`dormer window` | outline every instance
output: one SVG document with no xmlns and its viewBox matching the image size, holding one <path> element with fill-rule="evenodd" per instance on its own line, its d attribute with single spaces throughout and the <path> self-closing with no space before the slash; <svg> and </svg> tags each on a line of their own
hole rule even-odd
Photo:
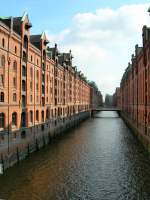
<svg viewBox="0 0 150 200">
<path fill-rule="evenodd" d="M 45 46 L 50 42 L 48 40 L 44 40 L 44 44 Z"/>
<path fill-rule="evenodd" d="M 25 29 L 27 30 L 31 28 L 32 26 L 32 24 L 28 22 L 28 23 L 25 24 Z"/>
</svg>

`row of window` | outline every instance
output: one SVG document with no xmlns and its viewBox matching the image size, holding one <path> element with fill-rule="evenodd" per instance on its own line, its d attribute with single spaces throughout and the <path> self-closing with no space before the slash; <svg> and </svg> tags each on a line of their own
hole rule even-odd
<svg viewBox="0 0 150 200">
<path fill-rule="evenodd" d="M 0 102 L 4 102 L 5 98 L 4 97 L 4 92 L 0 92 Z M 13 93 L 12 99 L 13 97 L 13 102 L 16 102 L 17 101 L 17 97 L 16 93 Z"/>
<path fill-rule="evenodd" d="M 6 39 L 2 38 L 2 46 L 4 49 L 6 45 L 5 44 L 5 40 Z M 15 49 L 15 55 L 17 52 L 17 47 L 15 45 L 14 51 Z"/>
<path fill-rule="evenodd" d="M 4 113 L 0 113 L 0 128 L 5 128 L 5 115 Z M 26 125 L 26 114 L 24 111 L 21 115 L 21 124 L 24 128 Z M 17 113 L 15 112 L 13 113 L 12 114 L 12 126 L 17 126 Z M 31 123 L 33 123 L 33 111 L 30 111 L 29 114 L 29 118 Z M 39 112 L 37 109 L 36 114 L 36 121 L 39 121 Z M 46 113 L 46 119 L 49 119 L 50 115 L 49 110 L 47 110 Z M 42 122 L 44 122 L 44 111 L 42 111 L 41 114 Z"/>
<path fill-rule="evenodd" d="M 5 126 L 5 115 L 4 113 L 0 113 L 0 128 L 4 128 Z M 26 127 L 26 112 L 22 112 L 21 117 L 21 125 L 22 127 Z M 13 112 L 12 115 L 12 126 L 17 126 L 17 112 Z M 59 108 L 58 107 L 58 111 L 55 108 L 55 113 L 53 113 L 53 110 L 51 110 L 51 115 L 53 118 L 53 114 L 57 115 L 55 114 L 58 112 L 58 116 L 60 116 L 64 110 L 65 109 Z M 32 123 L 33 123 L 33 111 L 31 111 L 33 110 L 29 111 L 29 122 Z M 35 117 L 35 118 L 38 123 L 39 119 L 39 112 L 40 111 L 36 110 Z M 50 119 L 50 112 L 47 108 L 46 113 L 46 120 Z M 44 111 L 41 111 L 41 120 L 42 122 L 46 121 L 44 119 Z M 72 108 L 74 112 L 75 112 L 74 108 Z"/>
<path fill-rule="evenodd" d="M 6 61 L 6 59 L 4 55 L 3 54 L 0 58 L 0 67 L 5 67 Z M 16 59 L 13 63 L 12 68 L 13 66 L 13 71 L 15 71 L 16 73 L 17 69 L 17 62 Z"/>
</svg>

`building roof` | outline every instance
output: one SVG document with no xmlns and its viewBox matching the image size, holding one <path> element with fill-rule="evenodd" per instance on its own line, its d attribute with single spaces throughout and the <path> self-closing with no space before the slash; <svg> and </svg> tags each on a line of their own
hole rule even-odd
<svg viewBox="0 0 150 200">
<path fill-rule="evenodd" d="M 31 34 L 30 39 L 31 44 L 32 44 L 39 49 L 40 49 L 41 35 L 32 35 Z"/>
</svg>

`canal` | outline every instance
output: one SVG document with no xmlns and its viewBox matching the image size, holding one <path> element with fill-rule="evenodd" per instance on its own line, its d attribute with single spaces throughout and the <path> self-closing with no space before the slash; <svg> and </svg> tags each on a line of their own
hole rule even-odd
<svg viewBox="0 0 150 200">
<path fill-rule="evenodd" d="M 97 114 L 95 118 L 89 119 L 81 124 L 74 130 L 72 130 L 59 139 L 55 140 L 52 144 L 46 147 L 40 151 L 32 154 L 30 157 L 11 168 L 6 171 L 5 174 L 0 176 L 0 199 L 11 200 L 92 200 L 150 200 L 150 162 L 147 155 L 142 146 L 131 133 L 122 120 L 115 112 L 102 112 Z"/>
</svg>

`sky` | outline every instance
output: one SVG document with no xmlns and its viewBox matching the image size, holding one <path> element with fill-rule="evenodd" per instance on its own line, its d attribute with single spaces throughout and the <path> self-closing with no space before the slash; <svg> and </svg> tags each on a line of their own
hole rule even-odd
<svg viewBox="0 0 150 200">
<path fill-rule="evenodd" d="M 131 60 L 131 56 L 135 51 L 135 45 L 137 44 L 142 45 L 142 29 L 143 25 L 150 26 L 150 17 L 147 12 L 150 5 L 149 1 L 135 0 L 68 0 L 56 0 L 58 1 L 50 0 L 16 0 L 6 1 L 0 0 L 1 6 L 1 16 L 22 16 L 24 11 L 26 11 L 33 26 L 31 30 L 31 34 L 38 34 L 45 31 L 50 42 L 49 46 L 53 46 L 57 42 L 59 50 L 67 52 L 71 49 L 74 57 L 73 64 L 86 75 L 87 79 L 95 81 L 104 96 L 106 93 L 113 94 L 116 87 L 120 86 L 120 81 L 126 67 Z"/>
</svg>

